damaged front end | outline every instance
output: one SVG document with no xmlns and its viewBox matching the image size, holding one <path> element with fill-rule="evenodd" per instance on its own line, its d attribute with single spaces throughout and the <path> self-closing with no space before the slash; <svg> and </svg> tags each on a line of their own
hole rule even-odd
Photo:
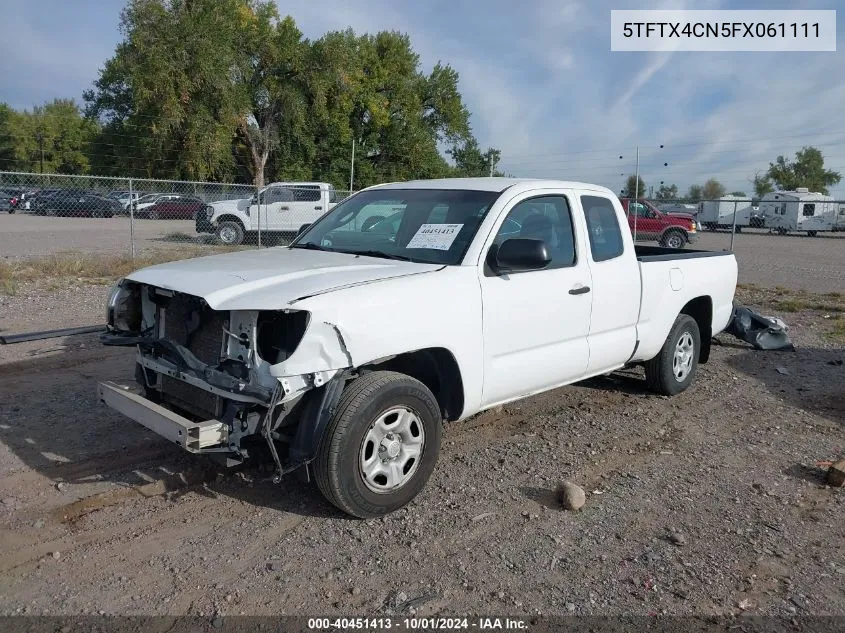
<svg viewBox="0 0 845 633">
<path fill-rule="evenodd" d="M 201 297 L 123 279 L 110 293 L 108 301 L 108 332 L 101 337 L 103 345 L 131 346 L 137 349 L 134 388 L 109 382 L 100 384 L 100 400 L 191 452 L 209 454 L 231 465 L 270 454 L 278 477 L 315 459 L 317 446 L 349 374 L 351 361 L 339 329 L 334 325 L 314 320 L 309 312 L 300 310 L 215 310 Z"/>
</svg>

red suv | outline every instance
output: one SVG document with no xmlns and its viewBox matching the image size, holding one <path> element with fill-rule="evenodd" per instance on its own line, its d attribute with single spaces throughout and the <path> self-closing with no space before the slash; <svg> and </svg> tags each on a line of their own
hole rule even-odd
<svg viewBox="0 0 845 633">
<path fill-rule="evenodd" d="M 632 234 L 636 229 L 636 241 L 657 241 L 661 246 L 673 248 L 682 248 L 687 244 L 697 241 L 697 223 L 694 216 L 681 213 L 666 214 L 658 210 L 651 202 L 641 199 L 632 205 L 630 198 L 620 198 L 622 206 L 626 213 Z"/>
</svg>

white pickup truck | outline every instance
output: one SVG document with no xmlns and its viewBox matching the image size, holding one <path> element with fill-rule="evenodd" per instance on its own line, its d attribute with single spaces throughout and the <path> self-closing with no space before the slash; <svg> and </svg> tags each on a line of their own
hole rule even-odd
<svg viewBox="0 0 845 633">
<path fill-rule="evenodd" d="M 269 237 L 273 235 L 294 235 L 304 225 L 314 222 L 336 205 L 338 196 L 332 184 L 321 182 L 277 182 L 266 186 L 249 198 L 222 201 L 209 204 L 195 216 L 197 233 L 214 233 L 221 244 L 236 245 L 246 240 L 254 244 L 260 231 Z"/>
<path fill-rule="evenodd" d="M 192 452 L 213 455 L 233 465 L 249 458 L 273 460 L 277 477 L 301 467 L 314 474 L 320 491 L 337 507 L 356 517 L 379 516 L 405 505 L 419 493 L 433 471 L 440 447 L 442 422 L 465 418 L 488 408 L 631 365 L 644 365 L 647 387 L 670 396 L 686 389 L 709 354 L 711 337 L 725 328 L 731 317 L 738 267 L 732 253 L 635 246 L 618 198 L 607 188 L 574 182 L 485 178 L 423 181 L 381 185 L 358 192 L 300 233 L 290 246 L 198 258 L 148 267 L 126 277 L 109 294 L 107 345 L 136 346 L 136 386 L 99 383 L 99 396 L 106 404 Z M 384 218 L 373 223 L 360 220 L 375 215 Z"/>
</svg>

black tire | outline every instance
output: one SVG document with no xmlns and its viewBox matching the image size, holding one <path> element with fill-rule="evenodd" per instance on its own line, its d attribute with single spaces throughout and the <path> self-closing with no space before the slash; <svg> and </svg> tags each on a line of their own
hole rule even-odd
<svg viewBox="0 0 845 633">
<path fill-rule="evenodd" d="M 687 389 L 694 379 L 696 372 L 701 348 L 700 333 L 697 323 L 692 317 L 681 313 L 677 318 L 665 342 L 658 355 L 645 363 L 646 382 L 649 389 L 657 393 L 669 396 L 678 394 Z M 684 336 L 689 336 L 692 341 L 692 364 L 688 371 L 683 375 L 683 380 L 676 377 L 674 365 L 676 348 Z"/>
<path fill-rule="evenodd" d="M 223 221 L 218 224 L 215 234 L 218 241 L 222 244 L 232 246 L 242 244 L 244 237 L 244 228 L 239 222 L 231 221 Z"/>
<path fill-rule="evenodd" d="M 159 213 L 155 210 L 152 210 L 147 213 L 147 217 L 152 220 L 158 220 L 160 216 L 159 217 Z"/>
<path fill-rule="evenodd" d="M 816 237 L 817 233 L 817 231 L 808 231 L 807 234 L 810 237 Z"/>
<path fill-rule="evenodd" d="M 675 248 L 683 248 L 687 242 L 686 236 L 682 231 L 676 230 L 668 230 L 661 239 L 660 245 L 664 247 Z"/>
<path fill-rule="evenodd" d="M 323 437 L 314 464 L 315 478 L 318 488 L 328 501 L 344 512 L 358 518 L 371 518 L 385 515 L 406 505 L 424 488 L 436 464 L 441 441 L 442 419 L 438 403 L 428 388 L 419 381 L 404 374 L 386 371 L 378 371 L 363 375 L 347 385 Z M 370 427 L 378 417 L 393 407 L 406 407 L 415 413 L 423 428 L 424 440 L 420 461 L 411 477 L 396 490 L 388 492 L 374 492 L 365 483 L 359 459 Z"/>
</svg>

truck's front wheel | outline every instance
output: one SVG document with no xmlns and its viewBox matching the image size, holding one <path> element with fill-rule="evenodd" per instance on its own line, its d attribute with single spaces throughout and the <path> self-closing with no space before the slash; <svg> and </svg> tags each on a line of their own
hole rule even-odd
<svg viewBox="0 0 845 633">
<path fill-rule="evenodd" d="M 243 242 L 244 236 L 244 230 L 240 223 L 233 221 L 223 221 L 218 224 L 216 231 L 217 238 L 221 244 L 228 245 L 237 245 Z"/>
<path fill-rule="evenodd" d="M 662 395 L 675 395 L 685 390 L 693 381 L 697 368 L 700 352 L 700 332 L 696 321 L 688 315 L 681 314 L 677 318 L 659 354 L 645 364 L 646 381 L 649 388 Z"/>
<path fill-rule="evenodd" d="M 385 515 L 409 503 L 425 486 L 435 466 L 440 446 L 442 420 L 438 403 L 427 387 L 414 378 L 394 372 L 380 371 L 363 375 L 349 384 L 343 394 L 322 440 L 314 465 L 316 484 L 327 500 L 348 514 L 362 519 Z"/>
</svg>

